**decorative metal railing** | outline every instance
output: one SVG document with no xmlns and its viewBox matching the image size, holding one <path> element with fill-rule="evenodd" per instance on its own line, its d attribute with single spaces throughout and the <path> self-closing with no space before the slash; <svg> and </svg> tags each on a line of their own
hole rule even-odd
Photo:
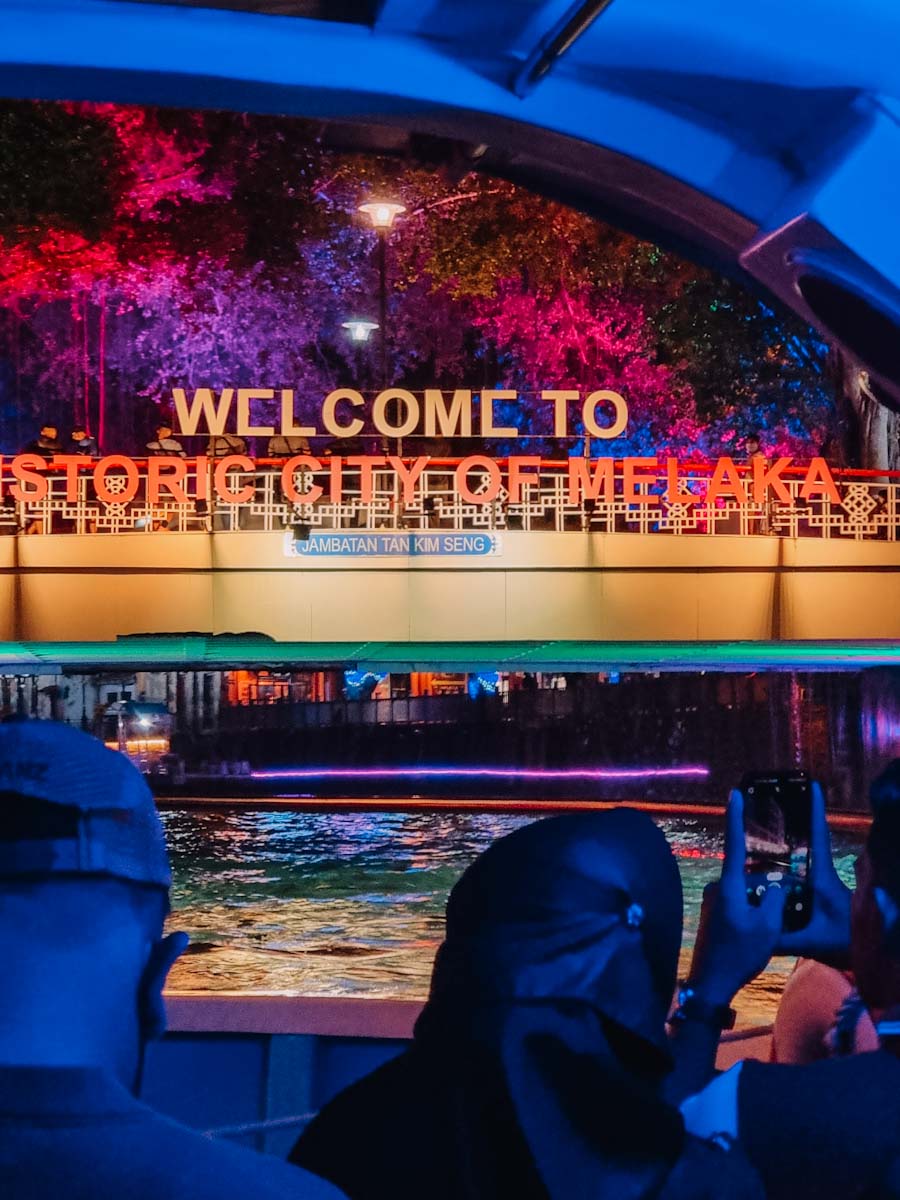
<svg viewBox="0 0 900 1200">
<path fill-rule="evenodd" d="M 787 496 L 759 501 L 707 496 L 713 469 L 709 463 L 678 466 L 678 498 L 669 500 L 667 470 L 643 467 L 634 488 L 638 503 L 626 497 L 623 473 L 618 463 L 609 494 L 586 499 L 581 489 L 572 490 L 568 461 L 542 462 L 538 476 L 523 474 L 518 498 L 511 497 L 505 462 L 499 462 L 503 479 L 498 494 L 487 471 L 475 465 L 467 475 L 468 498 L 459 492 L 456 460 L 430 460 L 406 498 L 401 477 L 392 466 L 372 467 L 368 489 L 362 467 L 342 462 L 339 498 L 332 498 L 333 463 L 325 459 L 321 471 L 299 470 L 290 475 L 296 494 L 305 495 L 315 486 L 324 489 L 316 503 L 293 503 L 286 494 L 281 461 L 258 460 L 253 470 L 228 469 L 226 499 L 213 483 L 215 464 L 202 459 L 198 478 L 197 460 L 188 460 L 182 484 L 187 501 L 165 494 L 151 500 L 147 463 L 139 461 L 137 491 L 125 499 L 133 484 L 126 473 L 108 469 L 102 486 L 107 498 L 99 499 L 90 460 L 68 481 L 63 468 L 46 469 L 47 493 L 42 499 L 13 499 L 8 464 L 3 470 L 0 533 L 80 534 L 219 531 L 226 532 L 299 530 L 302 538 L 312 531 L 484 531 L 625 532 L 682 535 L 735 535 L 900 540 L 900 472 L 833 472 L 834 492 L 803 497 L 805 468 L 788 468 L 781 477 Z M 752 495 L 747 467 L 738 468 Z"/>
</svg>

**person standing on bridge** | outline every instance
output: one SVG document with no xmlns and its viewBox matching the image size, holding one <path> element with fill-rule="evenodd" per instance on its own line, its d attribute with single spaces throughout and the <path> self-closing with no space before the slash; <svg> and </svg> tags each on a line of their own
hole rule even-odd
<svg viewBox="0 0 900 1200">
<path fill-rule="evenodd" d="M 38 436 L 23 447 L 21 453 L 36 455 L 47 460 L 52 459 L 55 455 L 63 453 L 63 446 L 59 438 L 57 426 L 49 423 L 42 425 Z"/>
<path fill-rule="evenodd" d="M 70 440 L 71 444 L 70 452 L 80 456 L 94 458 L 99 456 L 99 450 L 96 438 L 89 434 L 82 423 L 75 426 L 72 431 Z"/>
<path fill-rule="evenodd" d="M 172 427 L 166 423 L 160 423 L 155 430 L 155 438 L 147 443 L 146 449 L 151 457 L 170 456 L 185 458 L 186 454 L 182 443 L 174 437 Z"/>
<path fill-rule="evenodd" d="M 165 1030 L 162 988 L 169 970 L 188 942 L 184 933 L 163 934 L 171 877 L 161 825 L 151 793 L 135 766 L 88 735 L 54 722 L 26 721 L 0 725 L 0 959 L 6 966 L 0 983 L 0 1195 L 5 1200 L 249 1200 L 339 1200 L 333 1186 L 266 1156 L 211 1140 L 154 1112 L 138 1100 L 146 1045 Z"/>
<path fill-rule="evenodd" d="M 57 426 L 48 423 L 41 426 L 38 437 L 26 444 L 21 453 L 35 455 L 48 461 L 58 454 L 63 453 L 63 445 L 59 438 Z M 41 534 L 44 530 L 44 521 L 40 516 L 36 516 L 26 524 L 24 531 L 26 535 Z M 48 533 L 53 531 L 53 518 L 52 512 L 48 518 Z"/>
<path fill-rule="evenodd" d="M 754 459 L 759 459 L 766 465 L 769 461 L 768 457 L 762 447 L 758 433 L 750 432 L 745 439 L 745 461 L 752 467 Z M 773 512 L 773 506 L 771 500 L 763 503 L 763 511 L 758 528 L 759 534 L 767 534 L 771 532 L 771 520 Z"/>
<path fill-rule="evenodd" d="M 247 455 L 247 440 L 238 434 L 226 433 L 210 436 L 206 449 L 206 454 L 210 459 L 222 458 L 234 455 Z"/>
</svg>

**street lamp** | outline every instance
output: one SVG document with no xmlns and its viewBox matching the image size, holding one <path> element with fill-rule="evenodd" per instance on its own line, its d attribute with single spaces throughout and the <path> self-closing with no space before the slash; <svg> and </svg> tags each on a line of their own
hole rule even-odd
<svg viewBox="0 0 900 1200">
<path fill-rule="evenodd" d="M 400 203 L 388 201 L 372 201 L 358 204 L 358 211 L 369 218 L 374 229 L 380 233 L 388 233 L 392 228 L 396 218 L 406 212 L 406 207 Z"/>
<path fill-rule="evenodd" d="M 382 391 L 388 386 L 387 329 L 386 245 L 388 237 L 397 217 L 406 212 L 406 208 L 403 204 L 393 201 L 377 200 L 358 204 L 358 212 L 368 218 L 378 237 L 380 344 L 380 370 Z M 402 442 L 398 442 L 398 452 L 402 454 Z"/>
<path fill-rule="evenodd" d="M 355 343 L 367 343 L 372 333 L 379 328 L 378 323 L 363 319 L 350 319 L 342 322 L 342 327 L 348 331 L 351 341 Z"/>
</svg>

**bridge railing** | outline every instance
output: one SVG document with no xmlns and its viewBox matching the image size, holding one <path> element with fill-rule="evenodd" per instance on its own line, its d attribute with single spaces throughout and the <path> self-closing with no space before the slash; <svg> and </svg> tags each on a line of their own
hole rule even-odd
<svg viewBox="0 0 900 1200">
<path fill-rule="evenodd" d="M 400 474 L 391 465 L 368 467 L 324 460 L 321 471 L 299 470 L 290 474 L 291 487 L 285 487 L 282 460 L 258 459 L 252 471 L 233 467 L 215 483 L 215 462 L 186 460 L 182 500 L 156 484 L 159 495 L 152 495 L 148 463 L 137 460 L 137 487 L 126 472 L 106 467 L 99 499 L 95 474 L 99 464 L 86 460 L 72 480 L 62 468 L 46 468 L 47 493 L 40 499 L 13 499 L 9 470 L 3 473 L 0 507 L 0 534 L 292 531 L 302 539 L 317 531 L 529 531 L 667 534 L 676 536 L 755 535 L 900 541 L 900 472 L 833 471 L 835 494 L 804 493 L 805 468 L 788 468 L 780 477 L 788 498 L 753 500 L 748 467 L 738 468 L 749 498 L 709 497 L 712 464 L 680 464 L 675 490 L 665 468 L 642 467 L 639 477 L 627 481 L 618 462 L 608 488 L 590 496 L 591 463 L 573 489 L 571 460 L 541 463 L 539 473 L 522 474 L 517 498 L 511 492 L 507 462 L 497 461 L 498 474 L 478 465 L 467 472 L 465 495 L 459 487 L 458 459 L 431 459 L 406 495 Z M 315 504 L 296 500 L 315 489 L 323 489 Z"/>
</svg>

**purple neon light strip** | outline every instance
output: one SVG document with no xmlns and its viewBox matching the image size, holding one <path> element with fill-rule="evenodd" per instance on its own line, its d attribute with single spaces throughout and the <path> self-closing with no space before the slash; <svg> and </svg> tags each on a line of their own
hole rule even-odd
<svg viewBox="0 0 900 1200">
<path fill-rule="evenodd" d="M 273 780 L 282 779 L 327 779 L 444 778 L 474 778 L 517 779 L 543 781 L 564 780 L 634 780 L 648 778 L 706 778 L 709 774 L 708 768 L 703 766 L 677 766 L 675 767 L 555 769 L 472 767 L 398 767 L 273 769 L 252 771 L 252 778 Z"/>
</svg>

